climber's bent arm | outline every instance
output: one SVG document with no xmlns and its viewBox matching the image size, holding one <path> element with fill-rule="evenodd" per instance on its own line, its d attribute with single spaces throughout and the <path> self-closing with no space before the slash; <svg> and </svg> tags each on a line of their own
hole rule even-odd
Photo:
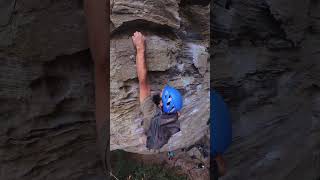
<svg viewBox="0 0 320 180">
<path fill-rule="evenodd" d="M 149 95 L 150 97 L 150 87 L 148 82 L 147 71 L 147 66 L 145 60 L 145 50 L 144 41 L 145 41 L 144 37 L 140 32 L 136 32 L 132 38 L 137 51 L 136 58 L 136 66 L 139 83 L 140 95 L 140 103 L 142 103 Z"/>
</svg>

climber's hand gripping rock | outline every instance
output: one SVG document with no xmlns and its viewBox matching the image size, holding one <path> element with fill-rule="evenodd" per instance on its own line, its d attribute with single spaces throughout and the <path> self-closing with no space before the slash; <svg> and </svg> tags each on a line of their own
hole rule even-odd
<svg viewBox="0 0 320 180">
<path fill-rule="evenodd" d="M 135 32 L 133 36 L 132 37 L 133 43 L 137 51 L 137 53 L 144 52 L 145 50 L 145 38 L 142 34 L 141 32 Z"/>
</svg>

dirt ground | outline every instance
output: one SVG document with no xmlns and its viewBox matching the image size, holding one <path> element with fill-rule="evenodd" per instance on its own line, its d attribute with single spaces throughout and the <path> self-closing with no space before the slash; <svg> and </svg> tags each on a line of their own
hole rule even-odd
<svg viewBox="0 0 320 180">
<path fill-rule="evenodd" d="M 187 149 L 182 149 L 174 151 L 174 155 L 173 159 L 169 159 L 167 152 L 156 154 L 151 155 L 133 154 L 135 153 L 129 154 L 132 158 L 145 164 L 160 164 L 165 166 L 169 168 L 174 167 L 179 171 L 176 173 L 187 174 L 190 180 L 210 180 L 209 171 L 210 165 L 209 156 L 205 157 L 198 151 L 202 149 L 196 146 L 200 144 L 205 145 L 209 144 L 209 138 L 204 138 L 197 143 L 194 147 L 190 147 Z"/>
<path fill-rule="evenodd" d="M 137 161 L 141 161 L 146 164 L 159 164 L 164 165 L 170 167 L 174 167 L 178 168 L 178 172 L 176 173 L 187 174 L 190 179 L 191 180 L 209 180 L 209 159 L 208 157 L 206 161 L 202 161 L 197 159 L 193 159 L 184 152 L 174 152 L 176 153 L 175 157 L 171 160 L 169 160 L 167 154 L 163 153 L 155 155 L 144 155 L 136 154 L 132 155 Z"/>
</svg>

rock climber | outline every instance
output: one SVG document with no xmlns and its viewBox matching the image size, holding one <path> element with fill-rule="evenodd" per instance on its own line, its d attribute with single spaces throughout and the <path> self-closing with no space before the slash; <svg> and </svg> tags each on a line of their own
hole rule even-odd
<svg viewBox="0 0 320 180">
<path fill-rule="evenodd" d="M 226 104 L 220 95 L 215 91 L 211 91 L 210 94 L 210 175 L 212 179 L 217 180 L 221 176 L 223 176 L 226 172 L 225 162 L 223 156 L 223 155 L 231 143 L 232 137 L 232 133 L 230 116 Z"/>
<path fill-rule="evenodd" d="M 145 133 L 143 140 L 146 144 L 147 148 L 152 149 L 160 149 L 163 145 L 167 143 L 170 137 L 177 132 L 180 131 L 180 125 L 177 120 L 179 116 L 179 112 L 182 108 L 183 104 L 183 98 L 180 92 L 176 89 L 171 86 L 167 85 L 163 88 L 160 94 L 155 96 L 151 97 L 150 86 L 148 82 L 147 69 L 145 58 L 145 39 L 144 35 L 140 32 L 135 32 L 132 37 L 133 43 L 136 49 L 136 66 L 139 83 L 139 98 L 140 102 L 141 110 L 143 114 L 143 126 Z"/>
</svg>

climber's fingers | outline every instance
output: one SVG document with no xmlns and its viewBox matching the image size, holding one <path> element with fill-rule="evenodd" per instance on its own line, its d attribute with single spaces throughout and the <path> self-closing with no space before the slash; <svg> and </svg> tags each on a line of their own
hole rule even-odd
<svg viewBox="0 0 320 180">
<path fill-rule="evenodd" d="M 136 31 L 132 37 L 132 39 L 133 43 L 137 50 L 144 50 L 145 48 L 144 41 L 145 43 L 145 38 L 142 34 L 141 32 Z"/>
<path fill-rule="evenodd" d="M 135 37 L 139 36 L 143 36 L 141 32 L 136 31 L 134 34 L 134 36 L 137 36 Z"/>
<path fill-rule="evenodd" d="M 141 35 L 141 33 L 137 31 L 134 33 L 134 37 L 135 35 L 136 37 Z"/>
<path fill-rule="evenodd" d="M 144 40 L 145 38 L 142 34 L 141 32 L 136 31 L 132 37 L 133 40 Z"/>
</svg>

